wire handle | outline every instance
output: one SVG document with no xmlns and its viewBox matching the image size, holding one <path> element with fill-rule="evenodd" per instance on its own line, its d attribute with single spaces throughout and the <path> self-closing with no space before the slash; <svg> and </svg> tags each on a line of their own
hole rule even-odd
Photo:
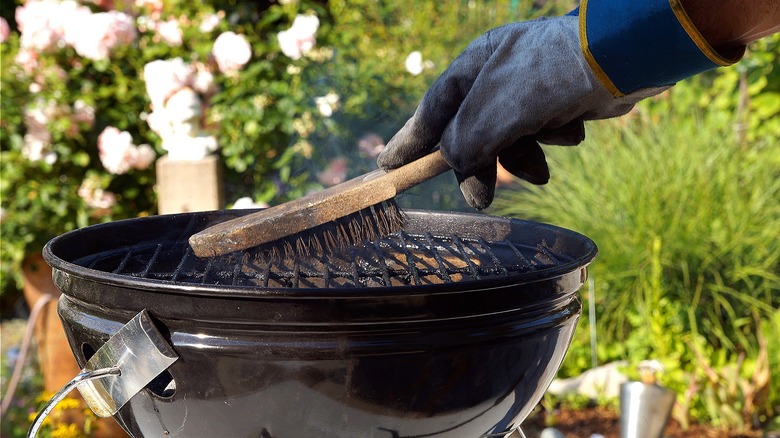
<svg viewBox="0 0 780 438">
<path fill-rule="evenodd" d="M 510 432 L 494 433 L 483 435 L 479 438 L 526 438 L 526 436 L 519 425 L 518 427 L 511 431 Z"/>
<path fill-rule="evenodd" d="M 111 367 L 94 370 L 81 372 L 60 389 L 47 403 L 42 410 L 38 413 L 27 434 L 27 438 L 35 438 L 39 429 L 48 415 L 56 406 L 64 398 L 74 389 L 80 384 L 86 381 L 112 376 L 116 377 L 121 375 L 121 371 L 119 367 Z"/>
</svg>

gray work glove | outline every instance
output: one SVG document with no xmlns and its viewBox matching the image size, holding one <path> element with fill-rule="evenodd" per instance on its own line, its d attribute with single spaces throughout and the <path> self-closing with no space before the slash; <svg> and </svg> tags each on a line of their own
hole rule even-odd
<svg viewBox="0 0 780 438">
<path fill-rule="evenodd" d="M 466 202 L 478 209 L 486 208 L 493 200 L 496 178 L 496 159 L 511 173 L 534 184 L 545 184 L 550 177 L 543 151 L 539 144 L 576 145 L 585 138 L 583 121 L 615 117 L 626 113 L 640 100 L 666 88 L 645 89 L 620 98 L 614 97 L 599 81 L 584 58 L 580 46 L 578 16 L 563 16 L 510 24 L 490 30 L 472 42 L 452 63 L 426 93 L 411 119 L 395 134 L 377 160 L 379 166 L 387 170 L 398 167 L 423 156 L 440 144 L 444 159 L 454 168 Z"/>
</svg>

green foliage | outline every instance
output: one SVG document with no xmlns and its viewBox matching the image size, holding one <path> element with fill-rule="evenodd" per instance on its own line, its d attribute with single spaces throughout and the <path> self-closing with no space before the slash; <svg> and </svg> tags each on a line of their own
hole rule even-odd
<svg viewBox="0 0 780 438">
<path fill-rule="evenodd" d="M 39 372 L 38 363 L 32 359 L 24 368 L 15 392 L 17 395 L 3 415 L 2 421 L 0 421 L 0 434 L 4 437 L 24 437 L 32 422 L 30 418 L 36 414 L 36 409 L 39 403 L 36 399 L 43 389 L 43 377 Z M 22 342 L 24 334 L 26 322 L 22 320 L 8 320 L 0 323 L 0 333 L 2 337 L 2 344 L 0 344 L 0 391 L 5 397 L 13 373 L 13 369 L 19 359 L 19 346 Z"/>
<path fill-rule="evenodd" d="M 411 115 L 426 90 L 460 52 L 475 38 L 490 28 L 503 24 L 566 11 L 572 8 L 571 1 L 547 2 L 542 8 L 525 2 L 520 7 L 507 0 L 483 2 L 440 2 L 428 0 L 416 2 L 412 9 L 406 1 L 337 0 L 328 2 L 328 8 L 333 21 L 333 31 L 329 33 L 328 43 L 335 47 L 334 62 L 328 63 L 318 85 L 324 84 L 342 97 L 342 107 L 323 132 L 316 133 L 315 149 L 326 157 L 346 157 L 349 163 L 349 173 L 353 176 L 375 168 L 374 158 L 354 147 L 364 134 L 375 133 L 387 141 Z M 398 203 L 406 208 L 436 208 L 453 210 L 469 208 L 464 202 L 453 177 L 445 180 L 429 182 L 403 195 Z M 412 75 L 405 68 L 405 59 L 414 51 L 421 52 L 425 67 L 419 75 Z"/>
<path fill-rule="evenodd" d="M 677 85 L 671 92 L 640 105 L 631 117 L 589 124 L 588 140 L 580 148 L 547 148 L 553 178 L 547 186 L 524 188 L 503 193 L 496 202 L 498 213 L 550 222 L 580 231 L 595 240 L 601 251 L 590 271 L 597 288 L 599 355 L 600 361 L 658 359 L 666 368 L 661 382 L 685 397 L 691 417 L 736 429 L 750 424 L 753 414 L 767 418 L 777 415 L 780 393 L 762 373 L 777 368 L 777 358 L 765 361 L 769 350 L 777 352 L 778 332 L 766 328 L 775 323 L 780 305 L 780 245 L 776 236 L 780 225 L 780 157 L 775 146 L 780 130 L 764 123 L 760 135 L 735 132 L 733 122 L 746 113 L 759 117 L 769 110 L 763 107 L 742 107 L 743 115 L 737 114 L 739 99 L 765 105 L 765 99 L 740 97 L 738 86 L 724 97 L 726 81 L 739 81 L 738 67 Z M 582 321 L 562 371 L 573 375 L 590 366 L 587 321 Z M 753 52 L 758 59 L 774 56 L 772 63 L 757 68 L 770 76 L 776 74 L 777 55 Z M 756 81 L 755 91 L 772 92 L 769 83 L 749 71 L 747 77 Z M 699 108 L 689 102 L 716 102 Z M 710 90 L 701 84 L 717 84 Z"/>
<path fill-rule="evenodd" d="M 780 141 L 780 41 L 780 32 L 750 44 L 744 58 L 734 66 L 713 71 L 690 78 L 670 90 L 671 99 L 657 99 L 643 104 L 652 115 L 660 115 L 675 110 L 688 109 L 711 110 L 713 122 L 732 127 L 733 133 L 728 134 L 742 147 L 758 140 L 776 144 Z"/>
<path fill-rule="evenodd" d="M 404 123 L 429 85 L 472 39 L 497 24 L 570 10 L 571 1 L 547 2 L 544 8 L 505 0 L 488 2 L 416 2 L 412 9 L 406 1 L 330 1 L 300 0 L 286 3 L 237 1 L 194 2 L 164 1 L 160 11 L 152 11 L 154 2 L 116 2 L 115 7 L 132 15 L 139 35 L 131 44 L 114 48 L 108 59 L 89 60 L 64 43 L 35 55 L 39 65 L 31 73 L 15 60 L 21 49 L 12 7 L 1 11 L 13 28 L 10 39 L 0 45 L 2 86 L 0 146 L 2 153 L 2 276 L 0 294 L 18 283 L 18 264 L 25 254 L 39 250 L 46 241 L 68 230 L 98 222 L 156 213 L 155 168 L 133 169 L 122 175 L 109 174 L 101 164 L 97 147 L 97 136 L 108 126 L 130 133 L 134 144 L 148 143 L 162 156 L 161 138 L 145 122 L 152 110 L 145 88 L 144 66 L 151 61 L 180 58 L 187 64 L 203 64 L 214 73 L 216 91 L 204 99 L 203 126 L 217 139 L 223 164 L 228 204 L 243 196 L 270 203 L 286 201 L 319 186 L 317 174 L 327 169 L 331 158 L 346 157 L 350 177 L 374 167 L 374 157 L 357 149 L 358 139 L 371 132 L 386 140 Z M 301 15 L 316 15 L 321 21 L 313 50 L 296 60 L 282 54 L 276 35 Z M 251 60 L 235 74 L 222 74 L 215 69 L 212 48 L 216 37 L 227 30 L 244 36 L 251 46 Z M 53 136 L 46 148 L 50 159 L 33 161 L 25 147 L 25 114 L 36 106 L 57 108 L 44 127 Z M 150 23 L 175 17 L 182 32 L 181 45 L 165 43 Z M 110 207 L 91 206 L 77 191 L 86 181 L 91 189 L 116 196 Z M 462 201 L 454 183 L 429 190 L 436 199 L 452 205 Z M 418 75 L 411 75 L 403 65 L 411 51 L 421 51 L 425 69 Z M 339 97 L 331 117 L 320 112 L 315 99 L 332 93 Z M 72 121 L 77 102 L 93 108 L 95 118 L 88 123 Z M 214 29 L 203 31 L 199 26 L 214 14 L 222 18 Z M 103 2 L 84 2 L 97 13 Z M 418 196 L 427 207 L 431 200 Z"/>
<path fill-rule="evenodd" d="M 297 14 L 318 14 L 322 22 L 322 42 L 326 43 L 333 28 L 327 10 L 317 2 L 303 1 L 261 8 L 254 2 L 225 3 L 226 10 L 205 3 L 161 2 L 162 10 L 156 13 L 131 2 L 117 7 L 133 15 L 139 36 L 130 44 L 114 48 L 109 59 L 91 60 L 78 54 L 73 47 L 60 43 L 55 48 L 35 53 L 37 65 L 33 71 L 26 71 L 15 58 L 21 51 L 19 34 L 15 32 L 2 45 L 2 120 L 0 142 L 2 157 L 2 281 L 0 293 L 19 284 L 19 263 L 26 254 L 40 250 L 46 241 L 68 230 L 99 222 L 156 213 L 154 166 L 111 175 L 101 163 L 96 138 L 108 126 L 130 133 L 134 144 L 150 143 L 162 155 L 161 140 L 145 121 L 152 109 L 146 91 L 147 80 L 144 76 L 144 66 L 151 61 L 180 58 L 187 64 L 201 63 L 214 72 L 216 91 L 203 103 L 208 107 L 202 122 L 216 138 L 226 171 L 228 200 L 248 195 L 259 201 L 280 201 L 299 196 L 314 185 L 308 172 L 313 155 L 309 142 L 313 132 L 325 130 L 326 118 L 319 113 L 314 100 L 324 87 L 315 86 L 331 59 L 326 55 L 303 57 L 296 61 L 281 53 L 276 34 L 288 28 Z M 226 31 L 238 32 L 251 42 L 252 56 L 249 63 L 236 74 L 219 74 L 210 52 L 217 36 Z M 52 138 L 43 146 L 44 157 L 31 157 L 28 137 L 30 113 L 37 108 L 46 115 L 44 128 Z M 154 30 L 143 26 L 157 14 L 161 17 L 177 17 L 182 34 L 181 45 L 166 43 Z M 91 189 L 114 196 L 112 205 L 99 207 L 86 201 L 82 190 L 85 184 Z M 77 104 L 91 107 L 95 117 L 87 122 L 73 122 Z M 211 30 L 199 30 L 200 24 L 215 13 L 223 19 Z M 301 120 L 310 126 L 300 130 Z"/>
<path fill-rule="evenodd" d="M 2 177 L 0 191 L 3 207 L 2 230 L 2 292 L 12 280 L 19 280 L 18 264 L 26 254 L 42 247 L 47 240 L 62 232 L 112 218 L 147 214 L 154 209 L 153 170 L 137 171 L 132 176 L 122 175 L 112 178 L 101 167 L 96 144 L 97 135 L 108 123 L 137 135 L 146 130 L 138 118 L 145 101 L 144 89 L 132 65 L 106 67 L 103 63 L 83 59 L 65 71 L 59 66 L 68 64 L 75 55 L 71 49 L 40 57 L 41 72 L 34 83 L 14 62 L 16 36 L 2 45 L 2 127 L 0 156 Z M 30 160 L 25 151 L 24 111 L 54 112 L 49 128 L 51 139 L 49 150 L 57 158 L 53 160 Z M 77 191 L 87 179 L 104 189 L 114 191 L 118 200 L 110 212 L 89 207 Z M 92 126 L 72 120 L 75 103 L 80 100 L 90 105 L 99 116 Z M 119 113 L 120 101 L 124 107 L 139 108 L 134 113 Z M 42 90 L 35 93 L 28 91 L 34 84 Z M 84 93 L 85 82 L 91 84 L 90 93 Z M 113 87 L 112 83 L 137 85 Z"/>
</svg>

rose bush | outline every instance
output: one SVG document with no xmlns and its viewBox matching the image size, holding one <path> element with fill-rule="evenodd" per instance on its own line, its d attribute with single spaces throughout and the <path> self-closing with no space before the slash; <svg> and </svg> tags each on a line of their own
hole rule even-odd
<svg viewBox="0 0 780 438">
<path fill-rule="evenodd" d="M 46 241 L 68 230 L 99 222 L 156 213 L 154 160 L 165 154 L 185 160 L 218 153 L 223 165 L 228 205 L 245 196 L 254 204 L 281 202 L 374 168 L 374 159 L 386 139 L 404 122 L 431 81 L 472 38 L 498 23 L 525 18 L 540 11 L 516 10 L 498 2 L 445 4 L 429 0 L 409 9 L 407 2 L 289 0 L 276 2 L 221 1 L 195 3 L 155 0 L 17 0 L 14 8 L 3 8 L 0 24 L 1 99 L 0 146 L 2 157 L 2 216 L 2 291 L 18 286 L 18 265 L 24 255 L 41 249 Z"/>
</svg>

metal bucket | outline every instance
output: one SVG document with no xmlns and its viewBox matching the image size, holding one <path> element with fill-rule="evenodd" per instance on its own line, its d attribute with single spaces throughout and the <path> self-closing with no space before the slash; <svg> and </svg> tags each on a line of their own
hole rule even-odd
<svg viewBox="0 0 780 438">
<path fill-rule="evenodd" d="M 649 384 L 641 382 L 630 382 L 620 385 L 620 438 L 660 438 L 665 428 L 676 399 L 676 394 L 655 384 Z"/>
</svg>

